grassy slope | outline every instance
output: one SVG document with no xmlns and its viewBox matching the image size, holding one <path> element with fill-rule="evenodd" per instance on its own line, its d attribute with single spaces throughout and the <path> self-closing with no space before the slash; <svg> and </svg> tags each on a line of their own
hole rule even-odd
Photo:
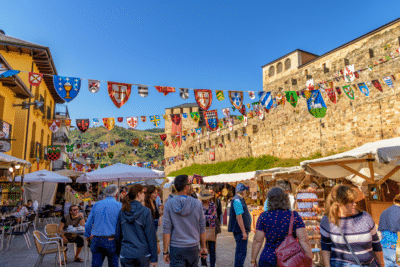
<svg viewBox="0 0 400 267">
<path fill-rule="evenodd" d="M 301 161 L 319 158 L 343 152 L 349 149 L 343 148 L 336 152 L 330 152 L 326 154 L 328 155 L 323 155 L 319 152 L 313 154 L 306 158 L 294 159 L 281 159 L 273 156 L 267 155 L 255 158 L 252 157 L 248 158 L 240 158 L 232 161 L 220 162 L 213 164 L 194 164 L 188 167 L 183 168 L 177 171 L 172 172 L 167 175 L 170 176 L 176 176 L 182 174 L 192 175 L 193 174 L 197 174 L 205 176 L 216 175 L 226 173 L 237 173 L 246 172 L 269 169 L 277 167 L 286 167 L 299 166 Z"/>
<path fill-rule="evenodd" d="M 112 146 L 109 145 L 107 150 L 105 152 L 114 152 L 114 156 L 112 160 L 108 156 L 99 158 L 99 160 L 95 159 L 95 163 L 110 163 L 112 164 L 120 162 L 125 163 L 130 163 L 138 161 L 152 161 L 164 158 L 164 146 L 160 146 L 159 149 L 155 149 L 153 143 L 160 143 L 159 133 L 124 128 L 116 126 L 109 132 L 105 127 L 101 126 L 99 127 L 91 127 L 84 133 L 82 133 L 78 130 L 74 130 L 69 133 L 70 144 L 87 143 L 93 144 L 87 149 L 74 149 L 74 153 L 95 153 L 104 152 L 100 147 L 94 147 L 93 142 L 107 142 L 121 139 L 125 141 Z M 138 148 L 126 143 L 125 140 L 130 140 L 134 138 L 139 138 L 140 140 Z M 138 149 L 138 151 L 137 155 L 132 154 L 132 150 L 133 148 Z M 127 152 L 124 158 L 120 153 L 124 151 Z M 152 136 L 152 139 L 146 140 L 146 136 Z M 161 128 L 159 131 L 165 132 Z M 143 150 L 139 150 L 140 147 Z"/>
</svg>

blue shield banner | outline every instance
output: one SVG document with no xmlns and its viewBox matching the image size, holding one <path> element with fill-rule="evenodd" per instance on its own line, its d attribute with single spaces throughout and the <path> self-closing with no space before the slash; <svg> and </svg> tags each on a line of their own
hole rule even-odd
<svg viewBox="0 0 400 267">
<path fill-rule="evenodd" d="M 186 141 L 186 136 L 182 136 L 182 140 L 185 141 Z"/>
<path fill-rule="evenodd" d="M 100 146 L 103 150 L 107 150 L 108 146 L 108 143 L 106 142 L 100 142 Z"/>
<path fill-rule="evenodd" d="M 92 121 L 93 121 L 93 125 L 98 125 L 99 123 L 99 119 L 97 118 L 93 118 Z"/>
<path fill-rule="evenodd" d="M 310 91 L 311 94 L 310 98 L 307 99 L 307 104 L 310 114 L 317 118 L 323 118 L 326 114 L 327 107 L 319 90 L 314 90 Z"/>
<path fill-rule="evenodd" d="M 195 130 L 198 135 L 202 134 L 202 130 L 200 126 L 199 128 L 196 128 Z"/>
<path fill-rule="evenodd" d="M 61 98 L 67 102 L 69 102 L 73 100 L 78 94 L 80 89 L 81 83 L 81 78 L 65 77 L 55 75 L 54 74 L 53 79 L 54 86 L 58 94 Z"/>
<path fill-rule="evenodd" d="M 150 116 L 150 120 L 155 127 L 158 127 L 160 122 L 160 116 L 158 115 L 153 115 L 155 116 Z"/>
<path fill-rule="evenodd" d="M 206 127 L 210 130 L 212 131 L 217 130 L 218 126 L 218 115 L 217 110 L 211 110 L 213 111 L 209 111 L 205 112 Z"/>
<path fill-rule="evenodd" d="M 265 92 L 263 91 L 258 93 L 260 99 L 259 103 L 267 109 L 271 109 L 273 102 L 271 94 L 271 92 Z"/>
<path fill-rule="evenodd" d="M 369 96 L 369 89 L 365 83 L 364 82 L 362 83 L 358 83 L 358 87 L 361 92 L 367 96 Z"/>
<path fill-rule="evenodd" d="M 241 108 L 243 101 L 243 92 L 241 91 L 229 91 L 229 98 L 232 104 L 235 108 L 239 110 Z"/>
</svg>

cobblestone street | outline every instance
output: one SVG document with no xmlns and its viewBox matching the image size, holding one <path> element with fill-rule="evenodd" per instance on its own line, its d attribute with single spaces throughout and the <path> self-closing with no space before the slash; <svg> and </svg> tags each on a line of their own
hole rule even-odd
<svg viewBox="0 0 400 267">
<path fill-rule="evenodd" d="M 28 250 L 24 239 L 22 236 L 18 236 L 13 239 L 11 243 L 10 248 L 7 252 L 4 248 L 0 253 L 0 267 L 22 267 L 29 267 L 34 266 L 38 256 L 32 234 L 30 236 L 32 247 Z M 235 242 L 232 233 L 227 232 L 226 227 L 223 227 L 222 232 L 218 237 L 217 242 L 217 260 L 216 267 L 226 267 L 233 266 L 235 249 Z M 69 246 L 67 267 L 83 267 L 85 263 L 79 263 L 73 262 L 73 252 L 72 245 Z M 45 256 L 41 266 L 54 266 L 55 258 L 54 254 Z M 249 239 L 248 250 L 245 267 L 250 265 L 250 257 L 253 234 L 250 234 Z M 162 252 L 159 256 L 158 266 L 170 266 L 162 261 Z M 45 223 L 38 224 L 38 231 L 44 232 Z M 159 227 L 158 234 L 160 240 L 162 240 L 162 227 Z M 91 259 L 90 256 L 86 266 L 91 266 Z M 81 258 L 84 258 L 84 249 L 81 254 Z M 102 267 L 108 266 L 106 260 Z M 60 221 L 57 218 L 57 223 Z M 162 249 L 162 242 L 161 244 L 160 243 Z"/>
</svg>

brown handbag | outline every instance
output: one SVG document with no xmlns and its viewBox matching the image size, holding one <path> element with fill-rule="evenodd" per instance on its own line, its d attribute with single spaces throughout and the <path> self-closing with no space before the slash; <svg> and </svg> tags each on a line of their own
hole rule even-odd
<svg viewBox="0 0 400 267">
<path fill-rule="evenodd" d="M 300 245 L 297 241 L 292 234 L 293 231 L 294 215 L 292 211 L 290 221 L 289 230 L 288 234 L 284 240 L 275 250 L 277 258 L 278 266 L 281 267 L 308 267 L 312 266 L 312 259 L 306 255 Z"/>
<path fill-rule="evenodd" d="M 206 227 L 206 241 L 211 241 L 216 242 L 216 229 L 212 227 Z"/>
</svg>

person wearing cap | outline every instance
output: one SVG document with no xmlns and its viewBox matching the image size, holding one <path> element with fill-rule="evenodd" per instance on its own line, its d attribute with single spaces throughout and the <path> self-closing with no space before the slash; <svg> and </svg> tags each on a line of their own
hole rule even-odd
<svg viewBox="0 0 400 267">
<path fill-rule="evenodd" d="M 203 212 L 205 216 L 206 222 L 206 227 L 214 228 L 217 236 L 216 228 L 217 222 L 217 209 L 216 205 L 212 200 L 214 197 L 210 192 L 209 190 L 205 189 L 200 192 L 199 196 L 199 200 L 202 201 L 203 207 Z M 211 267 L 215 267 L 216 257 L 216 241 L 211 241 L 207 240 L 207 249 L 209 250 L 210 256 L 210 265 Z M 207 266 L 207 262 L 206 258 L 201 258 L 201 266 Z"/>
<path fill-rule="evenodd" d="M 199 253 L 203 258 L 207 257 L 208 252 L 206 246 L 206 222 L 201 202 L 189 196 L 190 188 L 189 180 L 187 175 L 178 175 L 174 181 L 176 193 L 172 198 L 165 203 L 163 221 L 163 248 L 164 262 L 174 267 L 198 267 Z"/>
<path fill-rule="evenodd" d="M 105 188 L 104 193 L 106 198 L 94 204 L 85 225 L 85 238 L 91 239 L 92 263 L 92 267 L 102 266 L 106 255 L 108 259 L 108 266 L 113 267 L 119 266 L 119 258 L 117 252 L 115 237 L 116 226 L 118 215 L 122 207 L 122 203 L 118 202 L 115 198 L 118 192 L 118 185 L 112 184 Z"/>
<path fill-rule="evenodd" d="M 243 267 L 246 258 L 247 252 L 248 234 L 251 229 L 251 217 L 247 206 L 244 199 L 247 195 L 249 188 L 244 185 L 243 183 L 239 183 L 236 187 L 236 195 L 232 198 L 231 202 L 231 206 L 229 216 L 228 231 L 233 233 L 236 243 L 235 262 L 234 267 Z"/>
</svg>

